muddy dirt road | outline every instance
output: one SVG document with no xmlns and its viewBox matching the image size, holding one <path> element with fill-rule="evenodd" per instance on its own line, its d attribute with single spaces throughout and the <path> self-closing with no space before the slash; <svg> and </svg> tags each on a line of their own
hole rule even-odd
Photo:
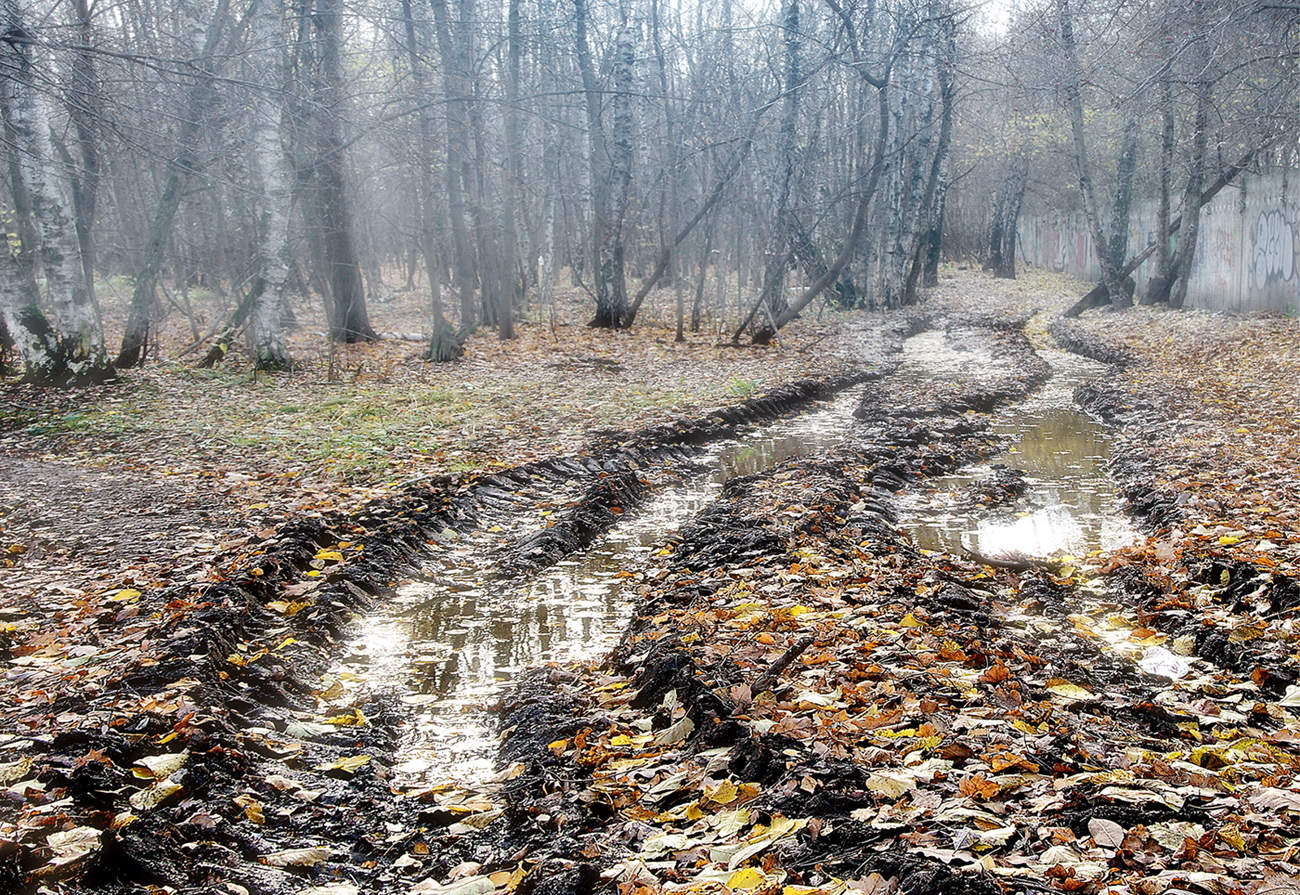
<svg viewBox="0 0 1300 895">
<path fill-rule="evenodd" d="M 55 734 L 20 729 L 0 737 L 14 841 L 0 852 L 0 878 L 18 891 L 71 891 L 523 893 L 681 891 L 803 892 L 1246 891 L 1297 870 L 1294 656 L 1270 655 L 1269 676 L 1255 674 L 1254 639 L 1205 631 L 1190 607 L 1115 558 L 1154 524 L 1130 481 L 1121 496 L 1107 470 L 1114 439 L 1096 390 L 1112 368 L 1052 339 L 1046 316 L 951 314 L 882 317 L 864 328 L 859 366 L 836 380 L 798 382 L 694 420 L 610 436 L 580 455 L 531 463 L 493 476 L 423 482 L 354 514 L 290 524 L 247 554 L 235 574 L 201 593 L 137 594 L 118 620 L 129 631 L 140 613 L 175 614 L 151 660 L 90 679 L 78 705 L 54 706 Z M 1237 581 L 1229 571 L 1205 584 L 1217 594 Z"/>
</svg>

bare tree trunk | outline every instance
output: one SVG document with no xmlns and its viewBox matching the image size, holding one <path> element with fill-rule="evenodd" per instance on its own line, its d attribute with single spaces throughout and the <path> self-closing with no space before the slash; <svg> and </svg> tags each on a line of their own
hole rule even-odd
<svg viewBox="0 0 1300 895">
<path fill-rule="evenodd" d="M 538 302 L 549 313 L 554 313 L 554 299 L 556 256 L 557 205 L 559 201 L 560 181 L 559 148 L 557 140 L 556 110 L 553 105 L 547 107 L 542 119 L 543 142 L 541 164 L 543 187 L 538 258 Z M 557 77 L 556 67 L 558 63 L 556 48 L 550 44 L 544 44 L 539 62 L 542 89 L 544 93 L 554 93 Z M 543 28 L 556 30 L 555 7 L 551 1 L 540 5 Z"/>
<path fill-rule="evenodd" d="M 1137 118 L 1130 114 L 1125 120 L 1117 169 L 1117 182 L 1112 208 L 1109 248 L 1112 266 L 1117 269 L 1122 266 L 1126 258 L 1134 176 L 1137 162 L 1139 129 Z"/>
<path fill-rule="evenodd" d="M 989 229 L 986 244 L 987 248 L 982 268 L 987 271 L 996 271 L 1002 267 L 1002 254 L 1004 242 L 1003 231 L 1007 198 L 1007 181 L 1005 178 L 994 198 Z"/>
<path fill-rule="evenodd" d="M 796 164 L 797 130 L 800 102 L 800 13 L 799 0 L 783 0 L 782 23 L 782 37 L 784 52 L 783 105 L 778 134 L 780 166 L 778 171 L 777 196 L 767 252 L 760 303 L 767 310 L 757 325 L 756 334 L 770 331 L 770 321 L 777 319 L 789 306 L 784 296 L 786 271 L 791 257 L 790 248 L 792 227 L 790 201 Z"/>
<path fill-rule="evenodd" d="M 936 23 L 943 33 L 942 43 L 936 50 L 936 78 L 939 84 L 941 109 L 939 133 L 923 195 L 916 212 L 918 224 L 910 241 L 912 259 L 903 294 L 903 303 L 907 305 L 915 302 L 927 245 L 934 230 L 933 218 L 936 194 L 947 163 L 951 139 L 955 93 L 955 70 L 957 50 L 955 21 L 949 16 Z M 1014 243 L 1011 257 L 1014 264 Z"/>
<path fill-rule="evenodd" d="M 1106 288 L 1112 307 L 1121 308 L 1131 305 L 1130 293 L 1126 292 L 1122 279 L 1115 265 L 1102 229 L 1090 169 L 1089 158 L 1085 140 L 1082 96 L 1081 71 L 1073 27 L 1073 19 L 1068 0 L 1057 0 L 1061 31 L 1061 39 L 1065 53 L 1067 69 L 1065 92 L 1067 111 L 1070 119 L 1073 148 L 1085 215 L 1092 238 L 1094 250 L 1102 273 L 1102 283 Z"/>
<path fill-rule="evenodd" d="M 318 0 L 313 21 L 318 41 L 320 72 L 315 97 L 314 127 L 316 136 L 314 170 L 323 246 L 333 299 L 330 317 L 330 337 L 332 341 L 349 343 L 378 339 L 369 322 L 362 276 L 345 176 L 345 145 L 340 130 L 340 118 L 345 106 L 345 86 L 341 54 L 341 0 Z"/>
<path fill-rule="evenodd" d="M 706 228 L 704 242 L 702 247 L 697 281 L 691 315 L 690 332 L 700 332 L 706 276 L 712 253 L 714 234 L 716 227 L 717 215 L 715 211 L 710 217 L 709 224 Z"/>
<path fill-rule="evenodd" d="M 257 370 L 287 370 L 292 366 L 281 323 L 289 265 L 288 250 L 289 222 L 292 200 L 290 165 L 284 151 L 281 133 L 283 105 L 270 90 L 260 90 L 254 95 L 251 121 L 252 165 L 259 188 L 258 200 L 257 271 L 251 289 L 254 295 L 250 319 L 250 331 Z M 252 42 L 260 58 L 258 68 L 270 85 L 285 86 L 285 36 L 282 0 L 256 0 L 250 23 Z"/>
<path fill-rule="evenodd" d="M 901 203 L 895 218 L 897 224 L 885 267 L 887 272 L 884 282 L 884 297 L 887 305 L 906 305 L 914 299 L 909 274 L 914 270 L 923 212 L 929 207 L 925 195 L 929 178 L 925 175 L 931 168 L 933 157 L 935 105 L 934 95 L 939 77 L 937 61 L 938 47 L 933 37 L 933 29 L 939 24 L 931 19 L 924 27 L 924 46 L 915 59 L 916 111 L 918 123 L 913 134 L 907 136 L 907 145 L 900 159 L 899 172 L 906 172 L 906 179 L 902 182 Z M 906 113 L 902 113 L 896 139 L 902 139 L 901 122 L 906 120 Z M 930 69 L 931 57 L 935 57 L 934 70 Z"/>
<path fill-rule="evenodd" d="M 1028 182 L 1028 151 L 1022 150 L 1011 163 L 1011 170 L 1004 186 L 1005 198 L 1003 206 L 1004 216 L 1000 226 L 1002 241 L 998 254 L 999 261 L 994 271 L 995 278 L 1012 279 L 1016 278 L 1016 259 L 1018 228 L 1018 220 Z"/>
<path fill-rule="evenodd" d="M 0 246 L 0 322 L 22 361 L 24 370 L 24 381 L 40 385 L 60 384 L 65 378 L 57 334 L 39 307 L 39 292 L 30 264 L 23 264 L 13 254 L 8 246 Z"/>
<path fill-rule="evenodd" d="M 87 291 L 91 301 L 96 302 L 94 275 L 96 259 L 95 255 L 94 228 L 101 171 L 96 129 L 104 114 L 104 101 L 95 64 L 95 38 L 91 11 L 87 0 L 73 0 L 77 34 L 80 45 L 73 57 L 71 69 L 71 100 L 68 104 L 69 115 L 74 126 L 80 160 L 79 175 L 73 179 L 73 195 L 76 212 L 76 224 Z"/>
<path fill-rule="evenodd" d="M 450 100 L 446 113 L 446 184 L 453 241 L 453 283 L 459 296 L 460 312 L 460 336 L 461 340 L 478 327 L 474 299 L 477 276 L 474 252 L 466 220 L 466 164 L 464 152 L 469 143 L 469 129 L 467 119 L 467 105 L 470 101 L 464 61 L 452 36 L 449 11 L 446 0 L 430 0 L 443 70 L 444 91 Z"/>
<path fill-rule="evenodd" d="M 417 154 L 419 195 L 417 201 L 419 220 L 418 248 L 429 280 L 431 331 L 427 357 L 434 362 L 446 362 L 459 357 L 463 350 L 461 342 L 446 319 L 442 301 L 442 293 L 438 270 L 434 220 L 434 184 L 433 125 L 428 108 L 421 102 L 417 113 L 418 139 Z M 426 74 L 418 40 L 410 0 L 401 0 L 401 4 L 409 62 L 417 96 L 422 100 L 426 92 Z"/>
<path fill-rule="evenodd" d="M 1154 304 L 1167 301 L 1171 284 L 1172 260 L 1170 248 L 1169 229 L 1171 213 L 1171 187 L 1173 160 L 1175 144 L 1175 122 L 1173 104 L 1172 81 L 1167 68 L 1161 80 L 1160 97 L 1162 123 L 1159 171 L 1159 199 L 1156 230 L 1158 242 L 1156 251 L 1157 259 L 1157 273 L 1149 282 L 1143 304 Z"/>
<path fill-rule="evenodd" d="M 585 0 L 578 0 L 579 57 L 587 96 L 589 127 L 593 140 L 607 141 L 608 174 L 593 166 L 593 192 L 595 196 L 606 195 L 604 203 L 597 201 L 594 225 L 596 229 L 596 313 L 590 325 L 603 328 L 618 328 L 625 325 L 628 306 L 626 289 L 624 224 L 629 204 L 632 179 L 633 141 L 632 87 L 635 44 L 632 25 L 629 21 L 627 0 L 620 1 L 620 23 L 612 66 L 612 120 L 608 138 L 600 124 L 600 99 L 586 39 Z M 608 188 L 598 185 L 607 178 Z"/>
<path fill-rule="evenodd" d="M 1183 197 L 1183 224 L 1181 229 L 1176 263 L 1172 271 L 1172 289 L 1169 296 L 1169 307 L 1181 308 L 1185 302 L 1190 274 L 1195 257 L 1199 232 L 1202 189 L 1206 165 L 1207 136 L 1211 97 L 1210 51 L 1203 7 L 1200 3 L 1192 2 L 1190 16 L 1191 45 L 1195 48 L 1193 55 L 1197 75 L 1194 82 L 1195 100 L 1195 116 L 1189 174 Z"/>
<path fill-rule="evenodd" d="M 929 229 L 925 237 L 922 282 L 923 286 L 930 287 L 938 286 L 939 280 L 938 272 L 942 254 L 944 224 L 948 183 L 948 160 L 946 156 L 944 163 L 931 212 Z"/>
<path fill-rule="evenodd" d="M 498 289 L 498 336 L 502 341 L 515 338 L 514 323 L 518 246 L 516 220 L 521 204 L 522 176 L 522 132 L 519 118 L 520 86 L 520 72 L 522 53 L 522 42 L 520 0 L 508 0 L 507 26 L 508 50 L 506 80 L 506 103 L 504 114 L 506 169 L 503 187 L 502 212 L 499 225 L 502 253 L 500 279 Z"/>
<path fill-rule="evenodd" d="M 4 109 L 22 183 L 30 201 L 33 218 L 40 234 L 41 256 L 47 288 L 58 329 L 58 358 L 52 372 L 52 379 L 83 383 L 103 381 L 114 376 L 105 351 L 99 310 L 87 290 L 68 187 L 60 170 L 51 136 L 48 108 L 38 86 L 38 66 L 34 54 L 35 35 L 27 28 L 19 0 L 5 0 L 0 10 L 0 69 L 3 73 Z"/>
<path fill-rule="evenodd" d="M 135 278 L 125 331 L 115 365 L 120 368 L 138 365 L 144 361 L 156 296 L 156 285 L 166 247 L 186 184 L 198 170 L 197 149 L 204 119 L 211 104 L 213 82 L 211 76 L 196 76 L 187 95 L 184 117 L 177 140 L 178 154 L 168 162 L 166 180 L 156 206 L 139 268 Z M 219 0 L 205 34 L 197 63 L 201 71 L 208 71 L 223 35 L 229 8 L 229 0 Z"/>
</svg>

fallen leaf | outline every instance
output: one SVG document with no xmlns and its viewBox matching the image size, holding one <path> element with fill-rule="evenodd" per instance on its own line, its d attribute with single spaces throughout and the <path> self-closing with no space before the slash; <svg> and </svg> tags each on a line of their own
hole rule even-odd
<svg viewBox="0 0 1300 895">
<path fill-rule="evenodd" d="M 326 847 L 310 847 L 289 849 L 276 852 L 263 856 L 259 859 L 260 863 L 277 868 L 291 868 L 310 867 L 325 862 L 330 858 L 331 850 Z"/>
</svg>

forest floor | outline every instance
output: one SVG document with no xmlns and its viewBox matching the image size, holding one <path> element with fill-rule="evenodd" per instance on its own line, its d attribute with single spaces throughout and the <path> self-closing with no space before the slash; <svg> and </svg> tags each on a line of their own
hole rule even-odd
<svg viewBox="0 0 1300 895">
<path fill-rule="evenodd" d="M 1300 869 L 1300 325 L 1294 320 L 1141 310 L 1056 320 L 1079 284 L 1031 271 L 1013 284 L 954 270 L 916 314 L 839 316 L 796 334 L 761 359 L 704 344 L 683 348 L 634 332 L 611 340 L 574 329 L 562 355 L 543 350 L 549 328 L 438 383 L 472 406 L 420 420 L 417 400 L 394 448 L 361 449 L 371 459 L 340 479 L 288 427 L 264 421 L 273 406 L 340 437 L 351 417 L 329 413 L 330 387 L 303 374 L 301 383 L 224 382 L 227 394 L 187 413 L 213 382 L 172 380 L 101 394 L 97 403 L 34 406 L 14 392 L 3 462 L 32 484 L 5 478 L 15 530 L 33 542 L 40 520 L 76 505 L 91 560 L 59 556 L 59 534 L 35 553 L 30 582 L 58 583 L 58 563 L 70 563 L 66 590 L 8 591 L 0 649 L 7 660 L 0 779 L 0 881 L 20 889 L 421 895 L 659 891 L 841 893 L 1137 892 L 1275 895 L 1292 891 Z M 499 775 L 470 783 L 404 786 L 393 773 L 406 706 L 394 695 L 358 690 L 329 669 L 356 616 L 375 612 L 433 544 L 467 539 L 485 569 L 508 568 L 510 580 L 579 554 L 679 476 L 697 449 L 861 381 L 853 424 L 828 448 L 737 478 L 661 546 L 617 573 L 636 603 L 626 635 L 607 661 L 533 670 L 516 680 L 500 709 L 504 736 Z M 919 549 L 908 535 L 909 500 L 932 482 L 1008 449 L 996 424 L 1059 375 L 1043 357 L 1058 347 L 1105 362 L 1073 399 L 1107 424 L 1111 477 L 1137 533 L 1128 544 L 1049 558 Z M 928 330 L 969 363 L 927 377 L 898 367 L 906 337 Z M 1015 476 L 995 467 L 971 479 L 973 519 L 996 503 L 1030 516 Z M 391 391 L 428 387 L 361 377 L 338 388 L 351 408 L 392 404 Z M 105 394 L 134 425 L 177 417 L 177 434 L 140 426 L 103 443 Z M 130 526 L 120 536 L 89 518 L 117 512 Z M 98 579 L 84 570 L 133 554 L 130 564 Z M 457 445 L 439 455 L 417 444 L 432 436 Z M 156 480 L 136 471 L 160 465 L 185 472 Z M 453 474 L 402 485 L 406 471 Z M 66 417 L 93 417 L 79 432 Z"/>
<path fill-rule="evenodd" d="M 159 335 L 161 360 L 111 385 L 78 390 L 42 390 L 10 385 L 0 391 L 0 549 L 7 550 L 9 589 L 24 592 L 55 590 L 64 598 L 83 598 L 125 587 L 158 586 L 207 576 L 214 556 L 228 553 L 254 533 L 295 518 L 359 505 L 419 476 L 497 469 L 576 450 L 601 431 L 633 428 L 748 397 L 785 381 L 842 370 L 850 357 L 840 319 L 800 322 L 774 347 L 721 347 L 716 332 L 688 333 L 686 343 L 674 343 L 673 331 L 651 321 L 631 332 L 598 332 L 578 323 L 587 308 L 570 294 L 554 326 L 548 318 L 522 323 L 516 340 L 504 343 L 485 330 L 472 337 L 460 362 L 437 366 L 421 359 L 422 344 L 398 338 L 328 350 L 320 337 L 324 324 L 315 309 L 300 309 L 290 348 L 300 368 L 282 376 L 255 375 L 236 358 L 217 370 L 194 370 L 192 358 L 178 356 L 189 335 L 175 319 Z M 403 322 L 422 317 L 421 296 L 407 292 L 371 307 L 376 330 L 399 336 Z M 109 337 L 121 326 L 122 309 L 108 305 Z"/>
</svg>

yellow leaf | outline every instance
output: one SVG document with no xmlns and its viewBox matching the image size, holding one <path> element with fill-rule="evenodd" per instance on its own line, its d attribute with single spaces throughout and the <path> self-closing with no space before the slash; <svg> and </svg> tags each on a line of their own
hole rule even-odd
<svg viewBox="0 0 1300 895">
<path fill-rule="evenodd" d="M 241 794 L 232 800 L 235 804 L 243 808 L 245 815 L 249 821 L 255 824 L 265 824 L 265 818 L 262 806 L 252 795 L 246 794 Z"/>
<path fill-rule="evenodd" d="M 726 882 L 727 887 L 733 890 L 745 891 L 760 888 L 767 884 L 767 878 L 762 872 L 752 867 L 747 867 L 733 872 Z"/>
<path fill-rule="evenodd" d="M 180 784 L 168 780 L 164 780 L 154 784 L 145 790 L 139 791 L 130 796 L 128 801 L 132 807 L 138 810 L 149 810 L 156 807 L 176 793 L 180 792 L 182 788 Z"/>
<path fill-rule="evenodd" d="M 1231 535 L 1225 535 L 1218 538 L 1218 543 L 1223 546 L 1229 546 L 1237 544 L 1242 540 L 1240 537 Z"/>
<path fill-rule="evenodd" d="M 131 602 L 139 599 L 142 594 L 139 590 L 131 588 L 126 588 L 117 591 L 108 598 L 113 602 Z"/>
<path fill-rule="evenodd" d="M 717 804 L 729 804 L 735 801 L 739 794 L 739 791 L 735 784 L 729 780 L 724 780 L 717 787 L 705 787 L 705 798 Z"/>
<path fill-rule="evenodd" d="M 321 549 L 315 555 L 315 559 L 319 560 L 339 562 L 343 560 L 343 556 L 341 552 L 337 550 L 333 550 Z"/>
<path fill-rule="evenodd" d="M 343 756 L 332 762 L 328 762 L 315 766 L 315 770 L 326 772 L 341 772 L 348 775 L 352 775 L 372 759 L 367 755 L 353 755 L 351 756 Z"/>
<path fill-rule="evenodd" d="M 870 775 L 865 783 L 868 790 L 892 801 L 897 799 L 916 788 L 916 782 L 914 778 L 902 774 L 885 772 L 878 772 Z"/>
<path fill-rule="evenodd" d="M 354 709 L 352 712 L 340 714 L 326 719 L 324 723 L 340 726 L 365 726 L 367 722 L 365 716 L 361 713 L 359 709 Z"/>
<path fill-rule="evenodd" d="M 1054 694 L 1067 699 L 1078 701 L 1092 699 L 1094 694 L 1087 689 L 1062 678 L 1052 678 L 1048 682 L 1045 688 Z"/>
<path fill-rule="evenodd" d="M 905 628 L 918 628 L 923 626 L 923 624 L 912 612 L 908 612 L 899 623 L 899 626 Z"/>
<path fill-rule="evenodd" d="M 1246 849 L 1246 843 L 1238 827 L 1234 824 L 1230 824 L 1223 827 L 1218 830 L 1218 836 L 1235 850 L 1243 853 Z"/>
<path fill-rule="evenodd" d="M 149 756 L 144 757 L 136 761 L 133 770 L 134 775 L 141 778 L 163 780 L 181 768 L 189 758 L 189 751 L 185 751 L 178 753 L 172 753 Z"/>
<path fill-rule="evenodd" d="M 620 734 L 613 737 L 610 741 L 612 746 L 628 746 L 632 744 L 632 740 L 629 736 Z"/>
<path fill-rule="evenodd" d="M 1267 632 L 1268 628 L 1266 624 L 1248 624 L 1238 626 L 1230 631 L 1228 637 L 1229 641 L 1235 643 L 1246 642 L 1260 638 Z"/>
</svg>

